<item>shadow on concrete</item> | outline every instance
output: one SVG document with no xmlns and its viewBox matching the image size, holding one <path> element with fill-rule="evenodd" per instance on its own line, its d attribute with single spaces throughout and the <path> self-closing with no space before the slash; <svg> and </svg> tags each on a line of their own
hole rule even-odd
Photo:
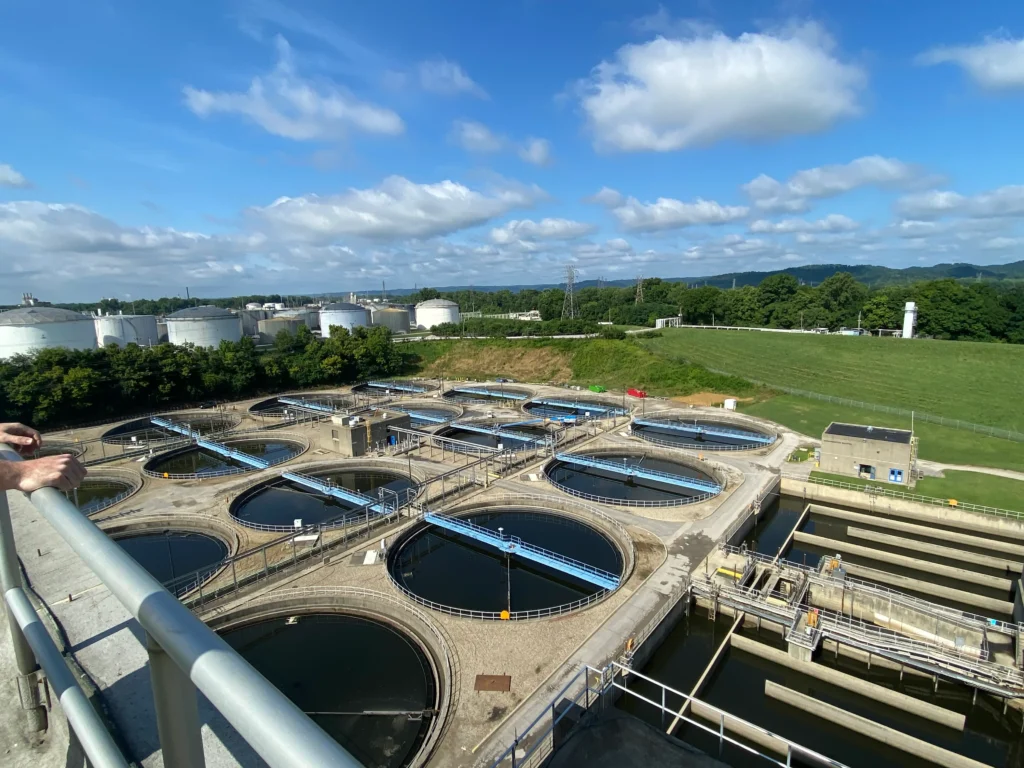
<svg viewBox="0 0 1024 768">
<path fill-rule="evenodd" d="M 70 648 L 70 653 L 76 654 L 96 643 L 114 635 L 121 631 L 126 629 L 133 634 L 135 638 L 141 645 L 145 646 L 145 633 L 135 620 L 128 619 L 120 623 L 92 636 L 87 638 Z"/>
</svg>

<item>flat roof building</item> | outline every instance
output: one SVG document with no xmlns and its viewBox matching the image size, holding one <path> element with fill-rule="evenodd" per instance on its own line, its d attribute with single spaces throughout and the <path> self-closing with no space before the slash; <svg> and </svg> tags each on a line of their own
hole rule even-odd
<svg viewBox="0 0 1024 768">
<path fill-rule="evenodd" d="M 916 457 L 917 441 L 912 431 L 837 422 L 832 422 L 823 433 L 819 467 L 824 472 L 864 479 L 888 482 L 905 485 L 913 485 L 912 471 Z"/>
</svg>

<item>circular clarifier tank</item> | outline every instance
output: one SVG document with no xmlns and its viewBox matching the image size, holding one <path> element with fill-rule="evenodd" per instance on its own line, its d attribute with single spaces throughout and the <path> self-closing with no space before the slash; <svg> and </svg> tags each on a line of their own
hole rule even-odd
<svg viewBox="0 0 1024 768">
<path fill-rule="evenodd" d="M 643 506 L 674 506 L 697 502 L 721 492 L 720 482 L 701 467 L 649 453 L 614 451 L 596 453 L 581 452 L 574 461 L 564 458 L 554 458 L 545 465 L 544 472 L 549 482 L 571 495 L 611 504 Z"/>
<path fill-rule="evenodd" d="M 468 383 L 463 385 L 456 385 L 444 392 L 443 398 L 449 402 L 484 404 L 502 406 L 517 405 L 529 399 L 532 393 L 525 388 L 501 384 L 477 385 Z"/>
<path fill-rule="evenodd" d="M 593 399 L 577 398 L 569 396 L 563 397 L 544 397 L 532 399 L 523 405 L 523 410 L 535 416 L 557 420 L 561 419 L 574 420 L 578 418 L 591 419 L 604 419 L 623 415 L 629 412 L 622 405 Z"/>
<path fill-rule="evenodd" d="M 86 515 L 94 514 L 113 505 L 126 498 L 139 488 L 141 483 L 137 477 L 133 478 L 127 473 L 116 476 L 105 475 L 101 473 L 88 475 L 76 489 L 65 492 L 65 496 L 75 504 L 79 511 Z"/>
<path fill-rule="evenodd" d="M 436 382 L 428 380 L 373 380 L 361 383 L 352 387 L 353 392 L 371 396 L 383 397 L 412 396 L 422 395 L 437 390 L 438 386 Z"/>
<path fill-rule="evenodd" d="M 552 434 L 545 426 L 534 424 L 525 424 L 521 421 L 503 421 L 481 420 L 479 421 L 460 421 L 441 428 L 434 434 L 475 446 L 516 450 L 526 450 L 541 447 Z M 467 445 L 464 450 L 471 452 L 474 450 Z"/>
<path fill-rule="evenodd" d="M 393 505 L 396 495 L 404 500 L 410 490 L 418 487 L 415 480 L 393 469 L 370 465 L 339 466 L 302 471 L 302 475 L 342 492 L 336 495 L 279 476 L 257 484 L 239 495 L 232 504 L 230 511 L 233 518 L 246 527 L 293 529 L 295 520 L 301 520 L 303 525 L 341 525 L 358 520 L 364 520 L 367 513 L 366 506 L 357 499 L 361 496 Z"/>
<path fill-rule="evenodd" d="M 518 555 L 507 555 L 497 547 L 465 534 L 429 522 L 415 528 L 388 551 L 388 567 L 391 578 L 400 588 L 415 599 L 431 607 L 449 612 L 469 611 L 478 612 L 480 618 L 500 619 L 502 611 L 508 611 L 514 619 L 562 612 L 586 604 L 605 592 L 606 588 L 573 574 Z M 494 506 L 454 515 L 456 521 L 464 521 L 505 539 L 516 537 L 528 544 L 619 578 L 623 575 L 624 561 L 622 551 L 609 535 L 592 525 L 564 512 L 512 506 Z"/>
<path fill-rule="evenodd" d="M 731 423 L 725 420 L 695 419 L 682 416 L 660 416 L 642 419 L 632 424 L 632 435 L 651 442 L 667 446 L 713 451 L 730 450 L 748 450 L 766 447 L 774 443 L 776 436 L 760 430 L 746 423 Z"/>
<path fill-rule="evenodd" d="M 33 458 L 37 458 L 61 455 L 70 455 L 76 457 L 81 457 L 86 452 L 86 448 L 79 443 L 52 441 L 47 440 L 44 445 L 33 453 Z"/>
<path fill-rule="evenodd" d="M 292 614 L 267 617 L 220 630 L 224 640 L 363 765 L 378 768 L 400 768 L 415 763 L 434 727 L 440 698 L 438 684 L 431 658 L 415 636 L 394 622 L 365 612 L 300 612 L 297 608 Z"/>
<path fill-rule="evenodd" d="M 165 427 L 154 424 L 150 418 L 140 418 L 123 423 L 108 430 L 102 436 L 102 442 L 118 445 L 136 443 L 144 444 L 182 439 L 181 434 Z M 160 418 L 203 435 L 213 434 L 231 429 L 240 423 L 240 415 L 210 411 L 198 412 L 163 414 Z"/>
<path fill-rule="evenodd" d="M 114 534 L 114 540 L 155 578 L 170 589 L 175 594 L 180 595 L 190 591 L 206 580 L 217 571 L 229 552 L 228 545 L 219 538 L 210 534 L 184 530 L 166 529 Z"/>
<path fill-rule="evenodd" d="M 144 467 L 145 474 L 155 477 L 167 476 L 180 478 L 206 477 L 233 474 L 255 470 L 259 468 L 242 460 L 221 454 L 209 448 L 194 445 L 161 454 L 147 461 Z M 268 438 L 236 438 L 220 443 L 230 449 L 267 462 L 271 465 L 282 463 L 302 453 L 305 448 L 299 441 L 276 437 Z"/>
<path fill-rule="evenodd" d="M 437 427 L 462 416 L 465 410 L 458 405 L 441 403 L 436 400 L 425 400 L 421 401 L 405 401 L 389 406 L 390 409 L 409 414 L 411 424 L 414 428 L 425 429 Z"/>
<path fill-rule="evenodd" d="M 308 413 L 321 412 L 326 413 L 347 409 L 353 405 L 353 399 L 347 395 L 336 393 L 300 393 L 272 397 L 258 402 L 249 407 L 249 412 L 252 416 L 280 418 L 297 413 Z M 296 401 L 307 406 L 304 408 L 293 403 L 284 402 L 288 400 Z"/>
</svg>

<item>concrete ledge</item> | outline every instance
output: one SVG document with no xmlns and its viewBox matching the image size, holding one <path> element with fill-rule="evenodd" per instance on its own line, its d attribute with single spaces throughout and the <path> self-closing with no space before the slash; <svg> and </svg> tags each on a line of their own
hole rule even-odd
<svg viewBox="0 0 1024 768">
<path fill-rule="evenodd" d="M 951 560 L 955 560 L 992 569 L 1020 573 L 1024 568 L 1024 563 L 1003 558 L 951 548 L 907 538 L 895 536 L 865 529 L 849 526 L 846 533 L 850 537 L 933 555 Z"/>
<path fill-rule="evenodd" d="M 888 586 L 953 601 L 965 605 L 1006 616 L 1012 615 L 1014 605 L 1007 601 L 998 600 L 951 588 L 895 574 L 882 570 L 844 562 L 844 569 L 852 576 L 869 579 Z"/>
<path fill-rule="evenodd" d="M 965 715 L 953 712 L 934 705 L 819 664 L 799 662 L 784 652 L 740 635 L 732 635 L 731 642 L 733 647 L 789 669 L 863 696 L 956 730 L 962 731 L 965 726 Z"/>
<path fill-rule="evenodd" d="M 820 717 L 865 737 L 870 738 L 916 757 L 933 762 L 946 768 L 991 768 L 984 764 L 954 752 L 949 751 L 826 703 L 766 680 L 765 685 L 765 694 L 768 698 L 780 701 L 806 713 Z"/>
</svg>

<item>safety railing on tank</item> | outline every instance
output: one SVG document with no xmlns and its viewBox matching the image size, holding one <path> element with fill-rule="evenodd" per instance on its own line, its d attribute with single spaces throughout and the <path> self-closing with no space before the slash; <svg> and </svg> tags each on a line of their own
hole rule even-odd
<svg viewBox="0 0 1024 768">
<path fill-rule="evenodd" d="M 1024 520 L 1024 511 L 1009 510 L 950 499 L 943 499 L 915 494 L 877 486 L 853 482 L 838 481 L 830 478 L 792 476 L 786 475 L 787 479 L 806 483 L 862 492 L 869 495 L 908 501 L 929 505 L 949 508 L 988 515 L 1020 520 Z"/>
<path fill-rule="evenodd" d="M 682 450 L 688 450 L 702 452 L 711 452 L 750 451 L 773 447 L 776 443 L 764 444 L 764 443 L 737 445 L 712 444 L 702 443 L 685 444 L 652 436 L 646 429 L 634 429 L 630 431 L 630 436 L 658 446 Z"/>
<path fill-rule="evenodd" d="M 32 505 L 145 631 L 158 731 L 164 765 L 197 765 L 204 760 L 197 691 L 201 692 L 271 768 L 305 768 L 312 765 L 359 767 L 359 763 L 216 634 L 194 616 L 125 551 L 81 514 L 59 490 L 43 487 L 27 496 Z M 0 494 L 0 586 L 11 613 L 10 629 L 23 704 L 32 730 L 40 730 L 41 703 L 36 678 L 40 666 L 57 695 L 69 723 L 91 763 L 98 768 L 126 768 L 127 764 L 98 715 L 84 696 L 64 659 L 38 617 L 24 589 L 6 494 Z M 0 445 L 0 460 L 21 461 L 20 457 L 7 445 Z"/>
<path fill-rule="evenodd" d="M 330 523 L 316 524 L 324 530 L 331 530 L 359 524 L 376 517 L 392 517 L 416 498 L 419 488 L 408 488 L 400 491 L 385 489 L 386 495 L 364 505 L 353 505 L 351 509 L 345 511 Z M 294 532 L 299 530 L 294 525 L 260 523 L 242 518 L 232 514 L 232 521 L 252 530 L 263 532 L 280 533 Z M 247 489 L 246 494 L 251 494 L 259 489 L 258 484 Z M 383 504 L 389 510 L 384 514 L 375 508 Z M 244 501 L 247 496 L 239 496 L 239 501 Z M 315 491 L 309 490 L 310 495 L 318 495 Z"/>
<path fill-rule="evenodd" d="M 109 478 L 110 486 L 128 486 L 124 490 L 112 497 L 81 506 L 75 505 L 83 515 L 90 516 L 97 514 L 116 505 L 130 497 L 139 491 L 142 485 L 142 478 L 132 471 L 112 469 L 105 469 L 101 475 L 90 475 L 89 480 L 90 486 L 95 487 Z M 74 504 L 74 497 L 75 491 L 70 491 L 65 494 Z"/>
<path fill-rule="evenodd" d="M 540 768 L 556 749 L 555 729 L 571 713 L 576 722 L 582 721 L 588 714 L 604 712 L 612 706 L 619 695 L 634 698 L 651 706 L 661 713 L 662 728 L 668 718 L 682 722 L 718 739 L 720 754 L 725 745 L 782 768 L 790 768 L 794 760 L 830 768 L 847 768 L 844 764 L 703 701 L 663 684 L 616 661 L 602 668 L 586 665 L 580 668 L 533 721 L 517 732 L 511 744 L 495 759 L 489 763 L 490 768 Z M 738 731 L 760 734 L 762 742 L 774 743 L 785 749 L 784 762 L 775 755 L 735 738 L 730 734 Z M 639 678 L 659 692 L 660 702 L 642 694 L 628 685 L 629 678 Z M 691 713 L 695 705 L 708 714 L 708 722 L 683 712 L 687 702 Z"/>
<path fill-rule="evenodd" d="M 545 470 L 544 474 L 549 483 L 560 491 L 574 497 L 598 503 L 615 506 L 651 508 L 660 507 L 675 507 L 698 503 L 714 498 L 719 494 L 707 492 L 691 496 L 657 500 L 623 499 L 604 496 L 589 493 L 570 488 L 553 479 L 550 473 Z"/>
<path fill-rule="evenodd" d="M 265 437 L 269 440 L 283 440 L 296 443 L 300 446 L 296 452 L 273 459 L 266 459 L 268 467 L 260 468 L 249 466 L 227 467 L 223 469 L 208 472 L 204 471 L 195 473 L 170 473 L 149 469 L 144 466 L 142 471 L 145 476 L 161 479 L 182 480 L 205 480 L 265 470 L 292 460 L 305 453 L 309 448 L 309 442 L 305 437 L 292 433 L 278 434 L 268 437 L 264 430 L 240 430 L 222 434 L 218 436 L 222 441 L 231 441 L 246 437 L 255 436 Z M 194 444 L 190 439 L 185 445 Z"/>
</svg>

